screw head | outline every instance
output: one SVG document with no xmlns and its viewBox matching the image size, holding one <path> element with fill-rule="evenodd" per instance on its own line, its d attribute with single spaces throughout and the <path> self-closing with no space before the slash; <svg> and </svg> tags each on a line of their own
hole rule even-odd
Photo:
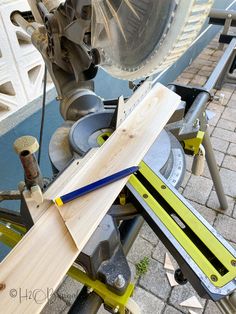
<svg viewBox="0 0 236 314">
<path fill-rule="evenodd" d="M 118 313 L 119 311 L 119 306 L 117 306 L 113 309 L 113 313 Z"/>
<path fill-rule="evenodd" d="M 163 185 L 162 184 L 161 189 L 166 189 L 166 187 L 167 186 Z"/>
<path fill-rule="evenodd" d="M 218 279 L 216 275 L 211 275 L 211 279 L 213 282 L 217 282 L 218 280 Z"/>
<path fill-rule="evenodd" d="M 231 263 L 232 266 L 235 267 L 236 267 L 236 260 L 232 260 Z"/>
<path fill-rule="evenodd" d="M 196 119 L 193 124 L 194 129 L 195 128 L 199 128 L 200 126 L 200 120 L 198 119 Z"/>
<path fill-rule="evenodd" d="M 148 195 L 147 194 L 143 194 L 143 198 L 146 199 L 148 198 Z"/>
<path fill-rule="evenodd" d="M 114 286 L 119 289 L 123 288 L 125 286 L 126 282 L 126 281 L 123 275 L 121 274 L 119 274 L 114 281 Z"/>
</svg>

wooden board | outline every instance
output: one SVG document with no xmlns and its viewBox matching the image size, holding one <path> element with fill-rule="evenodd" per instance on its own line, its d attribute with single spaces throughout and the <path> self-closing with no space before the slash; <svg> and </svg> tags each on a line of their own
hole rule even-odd
<svg viewBox="0 0 236 314">
<path fill-rule="evenodd" d="M 180 98 L 165 87 L 158 84 L 143 98 L 139 104 L 132 108 L 132 113 L 124 120 L 120 126 L 109 138 L 92 159 L 87 162 L 85 167 L 78 173 L 74 175 L 73 181 L 65 182 L 64 187 L 57 196 L 65 195 L 65 191 L 71 191 L 113 174 L 126 168 L 139 165 L 139 164 L 169 119 L 171 114 L 176 107 L 180 102 Z M 78 248 L 81 249 L 85 244 L 94 231 L 96 227 L 115 200 L 117 196 L 127 182 L 129 177 L 120 180 L 98 190 L 90 193 L 60 207 L 59 210 Z"/>
<path fill-rule="evenodd" d="M 0 266 L 0 308 L 4 309 L 4 313 L 39 313 L 52 293 L 57 287 L 91 235 L 107 211 L 101 205 L 101 201 L 97 202 L 101 191 L 96 191 L 97 196 L 91 207 L 85 210 L 80 212 L 81 221 L 76 215 L 77 224 L 77 228 L 82 230 L 82 234 L 86 236 L 81 239 L 81 244 L 78 249 L 69 232 L 58 210 L 54 204 L 50 206 L 41 216 L 37 222 L 18 244 L 2 262 Z M 131 125 L 124 131 L 123 123 L 117 131 L 119 135 L 126 134 L 127 141 L 125 146 L 123 135 L 115 138 L 124 157 L 123 153 L 135 139 L 137 146 L 141 144 L 144 134 L 146 134 L 145 141 L 150 141 L 150 145 L 178 106 L 180 100 L 178 96 L 161 86 L 156 86 L 154 95 L 151 97 L 158 98 L 158 103 L 145 102 L 139 106 L 140 114 L 135 110 L 128 118 Z M 94 154 L 88 162 L 95 169 L 97 177 L 105 175 L 99 167 L 100 157 L 100 152 L 104 151 L 103 146 Z M 113 150 L 117 153 L 116 145 L 112 140 L 110 154 L 106 156 L 107 164 L 103 161 L 102 165 L 107 167 L 108 171 L 113 171 L 110 157 Z M 76 176 L 85 178 L 86 172 L 90 170 L 86 163 L 75 175 Z M 131 155 L 126 155 L 125 161 L 131 158 L 133 163 L 133 154 L 137 157 L 133 150 Z M 91 173 L 87 179 L 89 181 L 94 178 Z M 131 116 L 134 116 L 133 124 L 131 124 Z M 119 167 L 123 168 L 122 162 L 119 162 Z M 137 126 L 139 122 L 142 127 L 142 130 Z M 147 142 L 142 149 L 147 149 Z M 61 191 L 61 184 L 59 188 L 58 193 Z M 136 140 L 140 135 L 140 141 Z M 118 161 L 112 158 L 113 162 Z M 61 177 L 60 182 L 64 182 Z M 74 185 L 76 180 L 72 180 Z M 74 215 L 74 210 L 70 213 Z M 81 216 L 89 217 L 86 219 Z M 58 188 L 54 186 L 55 190 Z"/>
</svg>

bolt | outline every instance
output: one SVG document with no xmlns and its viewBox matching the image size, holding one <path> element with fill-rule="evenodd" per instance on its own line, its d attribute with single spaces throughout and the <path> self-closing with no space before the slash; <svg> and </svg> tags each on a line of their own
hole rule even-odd
<svg viewBox="0 0 236 314">
<path fill-rule="evenodd" d="M 134 83 L 131 81 L 129 81 L 129 89 L 133 90 L 136 86 L 135 83 Z"/>
<path fill-rule="evenodd" d="M 61 96 L 57 96 L 56 99 L 58 101 L 63 100 L 63 97 Z"/>
<path fill-rule="evenodd" d="M 87 287 L 87 293 L 89 294 L 93 292 L 93 288 L 89 287 Z"/>
<path fill-rule="evenodd" d="M 223 104 L 225 96 L 226 95 L 222 93 L 218 95 L 214 95 L 213 98 L 214 101 L 220 102 L 220 104 Z"/>
<path fill-rule="evenodd" d="M 115 287 L 120 289 L 124 287 L 126 282 L 124 276 L 121 274 L 119 274 L 114 281 L 114 285 Z"/>
<path fill-rule="evenodd" d="M 213 282 L 217 282 L 218 280 L 218 279 L 216 275 L 211 275 L 211 279 Z"/>
<path fill-rule="evenodd" d="M 113 313 L 118 313 L 119 311 L 119 306 L 117 306 L 113 309 Z"/>
<path fill-rule="evenodd" d="M 214 95 L 213 98 L 214 101 L 220 101 L 220 96 L 216 95 Z"/>
<path fill-rule="evenodd" d="M 232 260 L 231 263 L 232 266 L 236 267 L 236 260 Z"/>
<path fill-rule="evenodd" d="M 199 128 L 200 127 L 200 123 L 199 119 L 196 119 L 194 123 L 193 124 L 194 129 L 195 128 Z"/>
</svg>

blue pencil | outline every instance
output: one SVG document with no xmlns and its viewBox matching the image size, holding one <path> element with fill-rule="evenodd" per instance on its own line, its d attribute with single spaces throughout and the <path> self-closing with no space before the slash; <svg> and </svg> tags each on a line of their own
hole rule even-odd
<svg viewBox="0 0 236 314">
<path fill-rule="evenodd" d="M 92 183 L 62 196 L 55 199 L 54 201 L 58 206 L 62 206 L 62 205 L 71 201 L 81 196 L 112 183 L 132 174 L 138 171 L 140 167 L 136 166 L 133 166 L 111 175 L 99 180 Z"/>
</svg>

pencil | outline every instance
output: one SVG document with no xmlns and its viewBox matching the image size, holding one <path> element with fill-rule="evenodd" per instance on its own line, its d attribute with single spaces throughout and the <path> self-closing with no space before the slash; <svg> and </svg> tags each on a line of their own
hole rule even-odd
<svg viewBox="0 0 236 314">
<path fill-rule="evenodd" d="M 57 205 L 57 206 L 61 206 L 75 199 L 93 191 L 114 182 L 119 180 L 136 172 L 139 170 L 139 166 L 132 166 L 134 167 L 130 167 L 118 172 L 85 186 L 75 190 L 69 193 L 62 196 L 56 198 L 54 201 Z"/>
</svg>

